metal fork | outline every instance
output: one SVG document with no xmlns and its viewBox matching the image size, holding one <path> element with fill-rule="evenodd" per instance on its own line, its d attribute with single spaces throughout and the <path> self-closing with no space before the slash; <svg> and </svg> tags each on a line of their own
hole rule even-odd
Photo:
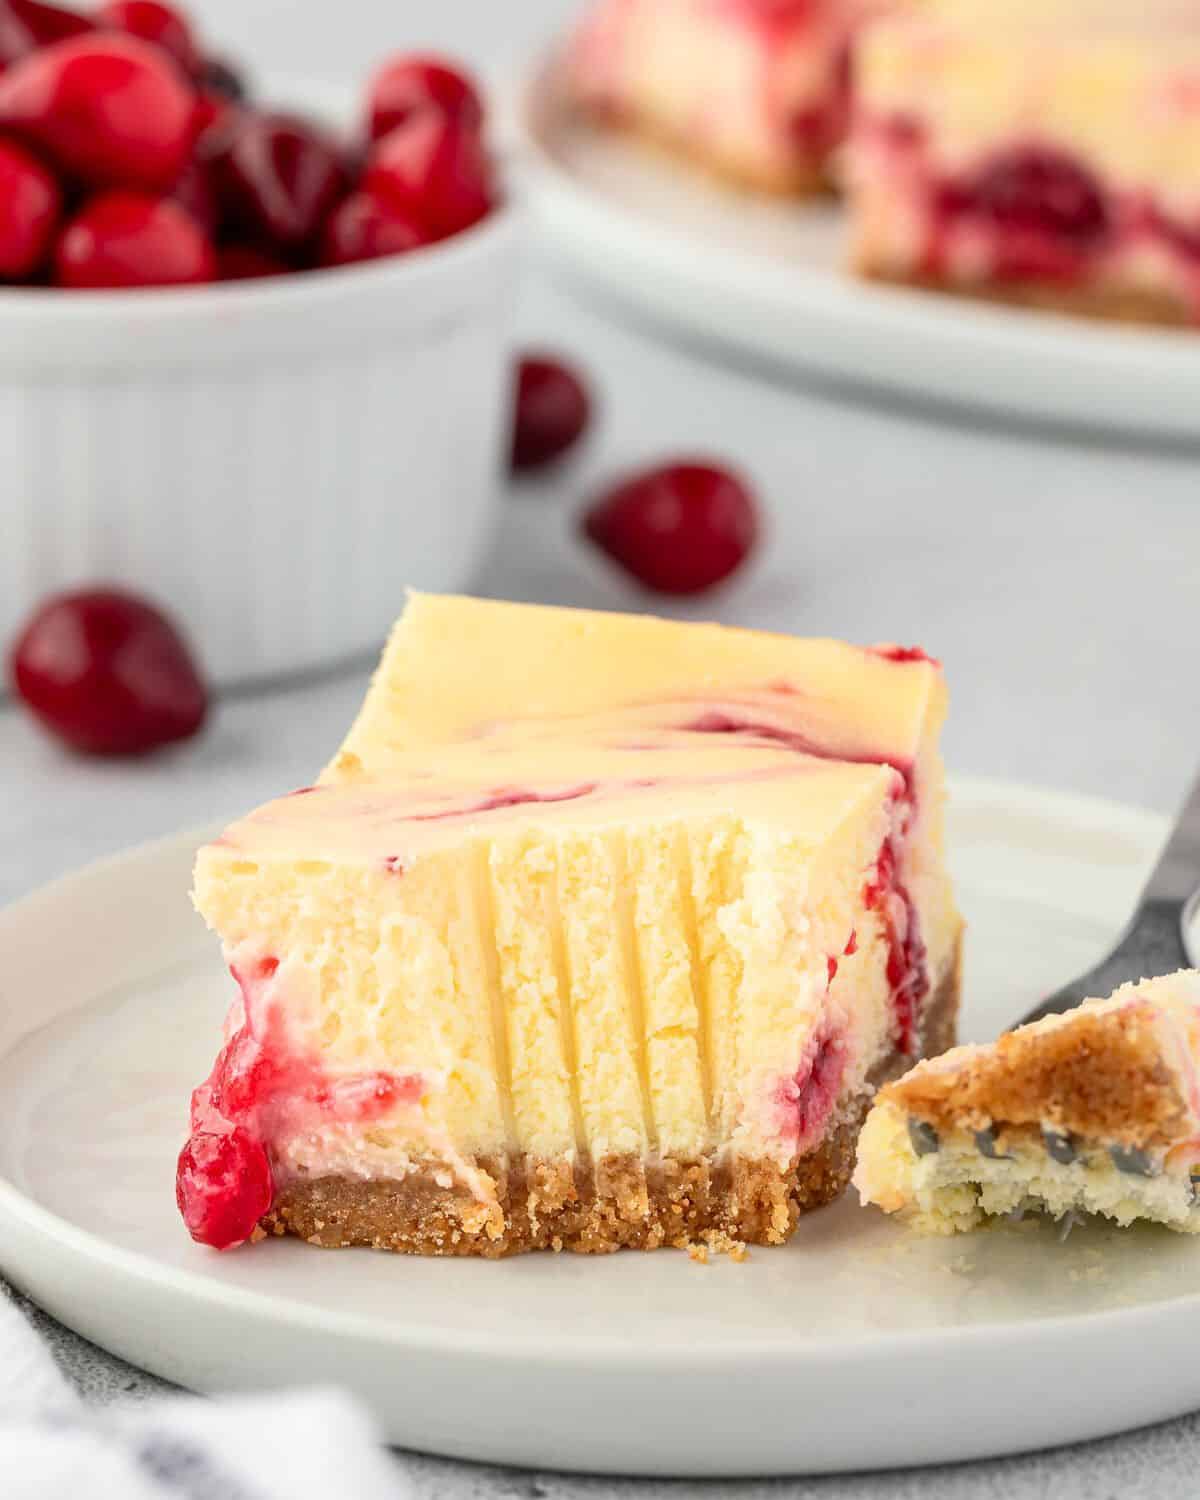
<svg viewBox="0 0 1200 1500">
<path fill-rule="evenodd" d="M 1026 1015 L 1019 1024 L 1034 1022 L 1050 1014 L 1068 1011 L 1090 997 L 1103 998 L 1124 982 L 1160 976 L 1193 965 L 1185 936 L 1200 903 L 1200 778 L 1180 814 L 1125 932 L 1112 952 L 1094 968 L 1057 991 Z"/>
</svg>

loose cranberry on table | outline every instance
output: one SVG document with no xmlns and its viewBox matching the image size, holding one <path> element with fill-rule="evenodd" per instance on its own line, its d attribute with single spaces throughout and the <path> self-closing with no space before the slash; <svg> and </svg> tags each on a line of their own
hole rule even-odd
<svg viewBox="0 0 1200 1500">
<path fill-rule="evenodd" d="M 745 482 L 727 470 L 704 462 L 683 462 L 647 470 L 624 481 L 595 503 L 584 516 L 584 531 L 588 538 L 647 587 L 666 594 L 685 595 L 701 592 L 727 579 L 748 557 L 758 541 L 760 526 L 756 502 Z"/>
<path fill-rule="evenodd" d="M 61 195 L 55 179 L 39 161 L 15 143 L 0 140 L 0 277 L 12 280 L 28 278 L 38 271 L 47 258 L 61 212 Z"/>
<path fill-rule="evenodd" d="M 323 233 L 320 260 L 324 266 L 339 266 L 411 251 L 428 242 L 428 237 L 422 227 L 369 192 L 357 191 L 345 198 L 328 220 Z"/>
<path fill-rule="evenodd" d="M 429 110 L 416 114 L 382 138 L 369 154 L 362 186 L 399 212 L 421 224 L 432 239 L 442 239 L 463 231 L 483 219 L 494 205 L 490 169 L 485 147 L 478 132 L 435 111 Z"/>
<path fill-rule="evenodd" d="M 543 355 L 528 355 L 519 361 L 511 464 L 515 471 L 529 471 L 543 467 L 565 454 L 581 437 L 589 423 L 591 406 L 588 390 L 578 374 L 559 360 Z"/>
<path fill-rule="evenodd" d="M 17 61 L 0 76 L 0 131 L 17 137 L 48 158 L 51 164 L 88 186 L 126 186 L 153 190 L 168 187 L 178 176 L 191 149 L 194 133 L 195 94 L 172 61 L 157 47 L 132 37 L 97 32 L 57 43 Z"/>
<path fill-rule="evenodd" d="M 157 0 L 110 0 L 96 12 L 96 19 L 103 26 L 113 27 L 151 42 L 169 52 L 186 72 L 193 73 L 200 67 L 200 56 L 188 21 L 180 12 Z"/>
<path fill-rule="evenodd" d="M 96 25 L 89 17 L 69 9 L 33 0 L 0 0 L 0 65 L 6 65 L 49 44 L 94 30 Z"/>
<path fill-rule="evenodd" d="M 14 688 L 44 727 L 78 751 L 99 756 L 138 755 L 193 735 L 205 720 L 208 704 L 206 687 L 184 641 L 166 615 L 142 599 L 116 589 L 91 589 L 53 597 L 34 614 L 14 646 L 9 667 Z"/>
<path fill-rule="evenodd" d="M 431 109 L 473 131 L 482 129 L 484 113 L 480 96 L 473 82 L 449 63 L 433 56 L 411 55 L 398 57 L 383 65 L 372 78 L 368 94 L 368 133 L 371 140 L 377 140 L 425 109 Z"/>
<path fill-rule="evenodd" d="M 206 283 L 215 279 L 217 267 L 212 241 L 190 213 L 174 200 L 127 192 L 112 192 L 93 199 L 62 231 L 55 252 L 55 280 L 59 286 L 76 289 L 112 289 Z"/>
<path fill-rule="evenodd" d="M 314 239 L 346 189 L 346 175 L 337 144 L 309 122 L 285 115 L 244 115 L 226 146 L 213 158 L 213 170 L 226 221 L 253 239 L 260 237 L 285 252 L 301 250 Z"/>
</svg>

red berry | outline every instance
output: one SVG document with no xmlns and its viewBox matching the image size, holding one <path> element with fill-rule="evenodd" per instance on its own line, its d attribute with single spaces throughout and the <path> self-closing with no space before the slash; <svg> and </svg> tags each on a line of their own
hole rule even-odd
<svg viewBox="0 0 1200 1500">
<path fill-rule="evenodd" d="M 209 156 L 215 154 L 210 144 L 206 151 L 206 143 L 223 142 L 227 132 L 231 132 L 240 115 L 233 101 L 213 90 L 202 90 L 195 101 L 194 125 L 195 145 L 198 154 Z"/>
<path fill-rule="evenodd" d="M 210 237 L 215 234 L 219 220 L 217 197 L 212 184 L 210 171 L 206 163 L 194 156 L 185 165 L 184 169 L 170 190 L 169 199 L 179 204 Z"/>
<path fill-rule="evenodd" d="M 127 593 L 108 588 L 63 594 L 46 602 L 29 621 L 12 651 L 10 671 L 14 688 L 44 727 L 81 752 L 97 755 L 136 755 L 195 734 L 207 714 L 207 691 L 187 648 L 174 626 L 158 609 Z"/>
<path fill-rule="evenodd" d="M 372 78 L 368 95 L 368 132 L 370 140 L 378 140 L 418 112 L 431 108 L 472 131 L 481 130 L 483 121 L 483 109 L 479 94 L 472 81 L 457 69 L 436 57 L 413 55 L 394 58 L 378 69 Z"/>
<path fill-rule="evenodd" d="M 177 178 L 191 147 L 194 131 L 194 95 L 171 62 L 156 48 L 131 37 L 97 34 L 56 43 L 14 64 L 0 78 L 0 128 L 16 134 L 51 159 L 56 167 L 94 186 L 129 186 L 153 190 L 167 187 Z"/>
<path fill-rule="evenodd" d="M 311 242 L 346 188 L 345 170 L 336 145 L 312 124 L 292 117 L 244 114 L 226 147 L 213 160 L 226 218 L 253 239 L 261 237 L 287 251 L 298 251 Z"/>
<path fill-rule="evenodd" d="M 725 469 L 702 463 L 686 462 L 648 470 L 620 484 L 589 510 L 583 523 L 586 535 L 645 585 L 662 593 L 682 595 L 700 592 L 726 579 L 744 562 L 758 540 L 759 524 L 756 503 L 746 484 Z"/>
<path fill-rule="evenodd" d="M 408 252 L 426 243 L 428 238 L 423 229 L 409 218 L 395 211 L 373 194 L 361 190 L 348 195 L 327 221 L 322 239 L 321 264 L 328 266 L 338 266 Z"/>
<path fill-rule="evenodd" d="M 998 153 L 969 179 L 944 183 L 935 196 L 935 209 L 942 220 L 951 224 L 964 218 L 983 224 L 992 232 L 992 274 L 1000 278 L 1072 281 L 1082 272 L 1090 255 L 1103 243 L 1111 228 L 1111 215 L 1103 190 L 1088 171 L 1070 155 L 1048 148 L 1025 146 Z"/>
<path fill-rule="evenodd" d="M 201 62 L 198 72 L 198 81 L 204 90 L 220 95 L 233 102 L 242 102 L 249 95 L 243 76 L 232 64 L 222 58 L 210 57 Z"/>
<path fill-rule="evenodd" d="M 440 239 L 464 230 L 488 215 L 493 203 L 487 156 L 479 133 L 435 112 L 425 110 L 387 134 L 371 151 L 362 185 L 401 214 L 423 225 L 431 238 Z"/>
<path fill-rule="evenodd" d="M 274 1196 L 270 1165 L 264 1147 L 245 1130 L 237 1126 L 228 1132 L 196 1131 L 182 1150 L 177 1165 L 176 1196 L 179 1209 L 193 1240 L 219 1250 L 230 1249 L 250 1239 L 261 1218 L 269 1211 Z"/>
<path fill-rule="evenodd" d="M 1110 220 L 1103 192 L 1089 172 L 1070 156 L 1049 148 L 1022 147 L 996 155 L 966 187 L 966 206 L 970 212 L 981 213 L 1002 226 L 1041 231 L 1076 241 L 1087 241 L 1105 235 Z"/>
<path fill-rule="evenodd" d="M 76 289 L 112 289 L 204 283 L 216 279 L 215 253 L 209 236 L 185 208 L 174 200 L 121 191 L 104 194 L 92 199 L 61 233 L 55 255 L 55 280 L 61 286 Z"/>
<path fill-rule="evenodd" d="M 230 244 L 219 248 L 217 254 L 219 280 L 223 281 L 257 279 L 286 274 L 292 269 L 282 261 L 253 245 L 241 244 Z"/>
<path fill-rule="evenodd" d="M 70 10 L 33 0 L 0 0 L 0 65 L 7 65 L 47 45 L 94 30 L 94 23 L 89 19 Z"/>
<path fill-rule="evenodd" d="M 571 369 L 555 359 L 541 356 L 529 356 L 521 360 L 519 366 L 511 464 L 516 471 L 537 469 L 560 457 L 577 442 L 587 427 L 590 415 L 590 401 L 587 389 L 578 375 Z"/>
<path fill-rule="evenodd" d="M 103 26 L 110 26 L 157 45 L 172 55 L 182 68 L 190 74 L 200 67 L 200 59 L 189 22 L 181 13 L 158 0 L 109 0 L 97 11 L 97 20 Z"/>
<path fill-rule="evenodd" d="M 46 259 L 61 212 L 61 195 L 55 180 L 42 164 L 13 142 L 0 140 L 0 278 L 20 280 L 30 277 Z"/>
</svg>

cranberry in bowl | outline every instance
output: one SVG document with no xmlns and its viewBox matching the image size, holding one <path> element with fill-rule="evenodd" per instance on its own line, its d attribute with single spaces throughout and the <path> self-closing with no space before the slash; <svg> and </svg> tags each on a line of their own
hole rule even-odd
<svg viewBox="0 0 1200 1500">
<path fill-rule="evenodd" d="M 26 26 L 0 77 L 0 418 L 6 441 L 6 488 L 0 495 L 0 641 L 8 640 L 40 598 L 98 576 L 169 602 L 218 682 L 260 679 L 351 658 L 378 646 L 406 585 L 450 591 L 470 583 L 487 541 L 511 442 L 508 318 L 517 257 L 516 228 L 489 150 L 484 106 L 474 83 L 449 60 L 405 56 L 384 60 L 352 109 L 329 109 L 329 96 L 247 98 L 237 66 L 213 56 L 187 17 L 174 6 L 112 4 L 73 13 L 79 29 Z"/>
</svg>

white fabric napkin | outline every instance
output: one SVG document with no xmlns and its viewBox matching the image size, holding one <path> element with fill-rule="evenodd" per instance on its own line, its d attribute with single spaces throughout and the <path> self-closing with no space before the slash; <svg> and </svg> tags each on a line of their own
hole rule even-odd
<svg viewBox="0 0 1200 1500">
<path fill-rule="evenodd" d="M 348 1396 L 327 1390 L 209 1401 L 183 1396 L 122 1408 L 87 1408 L 67 1384 L 49 1354 L 0 1281 L 0 1495 L 9 1500 L 255 1500 L 404 1500 L 408 1489 L 387 1458 L 369 1420 Z"/>
</svg>

